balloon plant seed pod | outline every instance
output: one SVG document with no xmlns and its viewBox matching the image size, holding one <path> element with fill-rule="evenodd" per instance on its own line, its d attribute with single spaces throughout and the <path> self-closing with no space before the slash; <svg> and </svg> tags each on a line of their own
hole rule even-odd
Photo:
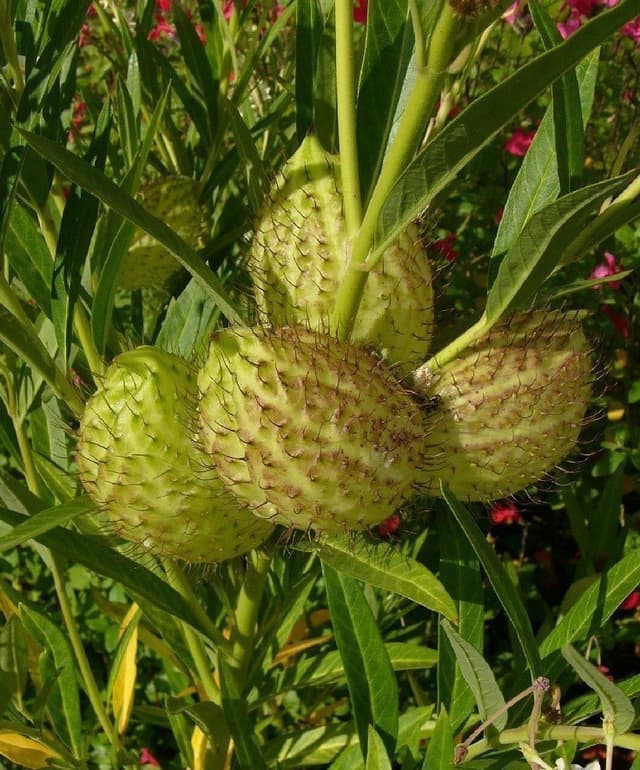
<svg viewBox="0 0 640 770">
<path fill-rule="evenodd" d="M 217 562 L 243 554 L 264 541 L 272 530 L 271 526 L 240 506 L 217 476 L 205 454 L 194 439 L 197 392 L 194 373 L 188 364 L 178 357 L 153 347 L 145 346 L 121 354 L 110 365 L 101 386 L 88 402 L 80 423 L 77 458 L 81 481 L 89 496 L 107 516 L 118 535 L 160 556 L 176 558 L 189 562 Z"/>
<path fill-rule="evenodd" d="M 254 286 L 256 303 L 261 323 L 275 327 L 302 324 L 313 330 L 327 332 L 337 290 L 344 278 L 349 264 L 350 249 L 343 212 L 339 158 L 325 152 L 316 137 L 309 135 L 287 163 L 259 217 L 250 249 L 249 267 Z M 429 349 L 433 324 L 433 293 L 431 272 L 426 253 L 419 241 L 417 228 L 411 225 L 386 250 L 369 274 L 351 338 L 354 343 L 375 348 L 389 363 L 397 365 L 401 373 L 408 373 L 423 361 Z"/>
<path fill-rule="evenodd" d="M 340 533 L 371 528 L 391 515 L 412 493 L 426 438 L 421 408 L 374 353 L 300 326 L 273 330 L 237 328 L 220 331 L 212 341 L 208 358 L 198 376 L 202 443 L 229 489 L 259 516 L 288 527 L 322 533 Z"/>
<path fill-rule="evenodd" d="M 211 222 L 209 207 L 200 203 L 201 184 L 190 177 L 175 176 L 153 181 L 142 187 L 139 192 L 140 202 L 147 211 L 170 227 L 189 245 L 195 249 L 203 248 L 206 242 Z M 183 270 L 181 266 L 167 249 L 148 233 L 137 228 L 130 248 L 123 262 L 119 280 L 120 286 L 125 289 L 166 288 Z"/>
<path fill-rule="evenodd" d="M 462 501 L 488 501 L 512 494 L 540 480 L 569 454 L 577 442 L 591 395 L 592 370 L 587 343 L 579 322 L 579 314 L 550 311 L 533 311 L 505 319 L 459 356 L 428 376 L 424 367 L 416 373 L 416 385 L 438 405 L 430 417 L 429 456 L 433 459 L 420 476 L 427 494 L 439 495 L 441 482 L 446 483 Z"/>
</svg>

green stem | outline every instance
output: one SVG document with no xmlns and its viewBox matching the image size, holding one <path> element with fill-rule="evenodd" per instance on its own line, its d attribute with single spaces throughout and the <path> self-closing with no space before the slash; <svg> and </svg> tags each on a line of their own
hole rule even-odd
<svg viewBox="0 0 640 770">
<path fill-rule="evenodd" d="M 336 0 L 335 7 L 336 31 L 336 80 L 340 165 L 347 236 L 352 237 L 357 231 L 361 223 L 362 213 L 357 151 L 356 126 L 355 66 L 353 36 L 353 0 Z"/>
<path fill-rule="evenodd" d="M 549 725 L 540 728 L 536 736 L 539 741 L 551 740 L 556 741 L 576 741 L 580 744 L 601 744 L 606 742 L 606 730 L 602 727 L 582 727 L 567 725 Z M 465 756 L 464 761 L 475 758 L 490 750 L 495 748 L 496 743 L 504 746 L 526 743 L 529 737 L 529 725 L 524 725 L 517 728 L 505 730 L 491 738 L 491 743 L 486 739 L 481 740 L 469 747 L 468 751 Z M 615 736 L 613 742 L 615 746 L 633 751 L 640 751 L 640 735 L 633 733 L 623 733 Z"/>
<path fill-rule="evenodd" d="M 232 649 L 228 640 L 223 637 L 221 633 L 203 609 L 188 579 L 183 571 L 175 561 L 168 559 L 163 559 L 163 566 L 172 585 L 182 596 L 188 603 L 194 613 L 197 617 L 202 627 L 206 632 L 208 637 L 216 646 L 218 651 L 230 657 L 232 653 Z"/>
<path fill-rule="evenodd" d="M 88 363 L 91 372 L 94 378 L 104 376 L 105 370 L 104 362 L 95 345 L 91 331 L 90 320 L 83 306 L 77 301 L 74 308 L 74 327 Z"/>
<path fill-rule="evenodd" d="M 437 370 L 456 358 L 470 345 L 486 334 L 490 327 L 484 312 L 480 319 L 462 334 L 444 348 L 420 367 L 414 373 L 414 381 L 426 390 L 432 377 L 437 371 Z"/>
<path fill-rule="evenodd" d="M 117 757 L 119 746 L 119 738 L 116 726 L 110 722 L 101 699 L 100 693 L 84 649 L 77 626 L 74 619 L 62 576 L 62 570 L 56 556 L 50 552 L 52 573 L 56 592 L 63 616 L 67 632 L 78 666 L 88 698 L 103 730 L 111 742 L 113 759 Z"/>
<path fill-rule="evenodd" d="M 239 592 L 235 613 L 235 623 L 232 639 L 232 658 L 237 671 L 238 683 L 242 686 L 245 680 L 249 661 L 254 648 L 257 619 L 261 601 L 266 584 L 270 562 L 270 558 L 262 552 L 253 551 L 249 558 L 245 577 Z"/>
<path fill-rule="evenodd" d="M 24 467 L 24 472 L 28 487 L 35 494 L 40 497 L 42 493 L 41 482 L 35 466 L 31 449 L 24 430 L 24 422 L 14 413 L 13 404 L 10 405 L 12 422 L 18 443 L 19 448 Z M 13 396 L 10 400 L 13 402 Z"/>
<path fill-rule="evenodd" d="M 8 0 L 0 0 L 0 46 L 11 71 L 15 87 L 17 99 L 18 104 L 24 91 L 24 79 L 18 56 L 13 33 L 13 26 L 10 13 L 10 4 Z"/>
<path fill-rule="evenodd" d="M 341 339 L 348 339 L 352 330 L 369 271 L 374 265 L 373 261 L 366 262 L 373 243 L 379 216 L 383 206 L 391 190 L 413 156 L 416 146 L 423 134 L 429 117 L 436 103 L 452 55 L 458 21 L 450 6 L 445 2 L 432 34 L 425 65 L 418 71 L 413 90 L 373 191 L 359 230 L 354 240 L 349 268 L 338 292 L 332 322 L 332 332 Z"/>
</svg>

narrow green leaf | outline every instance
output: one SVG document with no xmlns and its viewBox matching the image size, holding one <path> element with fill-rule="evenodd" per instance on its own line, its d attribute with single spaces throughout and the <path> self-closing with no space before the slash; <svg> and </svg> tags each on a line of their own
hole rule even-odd
<svg viewBox="0 0 640 770">
<path fill-rule="evenodd" d="M 185 714 L 208 736 L 210 743 L 210 750 L 214 755 L 213 760 L 217 759 L 222 766 L 226 758 L 229 738 L 229 731 L 226 723 L 223 709 L 218 705 L 210 701 L 184 704 L 180 698 L 168 698 L 167 703 L 167 709 L 173 714 Z M 222 752 L 226 753 L 221 756 Z"/>
<path fill-rule="evenodd" d="M 575 724 L 601 713 L 601 702 L 597 695 L 593 694 L 589 694 L 571 700 L 562 704 L 562 712 L 564 721 L 568 724 Z M 616 686 L 629 698 L 637 697 L 640 693 L 640 673 L 625 679 L 616 681 Z"/>
<path fill-rule="evenodd" d="M 345 538 L 338 536 L 324 539 L 316 549 L 322 561 L 342 573 L 383 589 L 395 592 L 429 609 L 442 614 L 452 620 L 457 622 L 457 613 L 454 601 L 437 578 L 423 565 L 407 556 L 392 550 L 385 544 L 362 541 L 354 543 Z"/>
<path fill-rule="evenodd" d="M 537 646 L 531 627 L 530 621 L 522 600 L 500 561 L 469 512 L 457 499 L 448 487 L 443 486 L 441 492 L 458 523 L 474 549 L 500 602 L 510 621 L 521 646 L 530 671 L 532 682 L 543 671 Z"/>
<path fill-rule="evenodd" d="M 267 186 L 267 180 L 263 163 L 249 129 L 242 116 L 233 103 L 227 102 L 226 108 L 231 127 L 235 137 L 236 147 L 246 173 L 249 201 L 252 210 L 256 215 L 263 202 L 263 193 Z"/>
<path fill-rule="evenodd" d="M 317 61 L 319 45 L 322 33 L 322 20 L 318 0 L 297 0 L 296 5 L 296 76 L 295 80 L 296 98 L 296 132 L 298 143 L 301 143 L 313 125 L 313 110 L 314 76 Z"/>
<path fill-rule="evenodd" d="M 604 718 L 615 723 L 616 732 L 623 733 L 630 729 L 635 719 L 635 710 L 631 701 L 617 685 L 609 679 L 581 655 L 571 645 L 567 645 L 562 648 L 562 655 L 586 684 L 595 691 L 600 700 Z"/>
<path fill-rule="evenodd" d="M 349 576 L 342 574 L 323 562 L 323 571 L 329 607 L 337 644 L 344 665 L 354 719 L 361 744 L 363 756 L 367 755 L 368 726 L 372 724 L 381 736 L 389 754 L 393 755 L 397 739 L 399 714 L 397 681 L 373 615 L 358 583 Z"/>
<path fill-rule="evenodd" d="M 75 661 L 69 641 L 63 631 L 50 619 L 44 614 L 22 604 L 19 608 L 20 618 L 29 634 L 43 647 L 50 652 L 53 665 L 58 673 L 57 680 L 49 698 L 49 710 L 57 728 L 62 728 L 62 734 L 77 756 L 82 748 L 82 724 L 78 686 L 75 668 Z"/>
<path fill-rule="evenodd" d="M 503 315 L 526 306 L 539 288 L 557 265 L 568 246 L 584 228 L 587 222 L 606 198 L 624 188 L 635 173 L 631 172 L 623 176 L 593 184 L 564 196 L 535 213 L 527 222 L 518 238 L 500 264 L 495 280 L 488 293 L 485 313 L 489 324 L 493 324 Z"/>
<path fill-rule="evenodd" d="M 567 193 L 579 186 L 581 181 L 584 161 L 584 136 L 579 88 L 575 71 L 569 70 L 552 85 L 552 105 L 554 120 L 556 154 L 561 193 Z M 553 21 L 542 6 L 535 0 L 528 7 L 546 50 L 562 43 L 562 38 Z"/>
<path fill-rule="evenodd" d="M 314 115 L 313 128 L 323 147 L 329 152 L 337 152 L 337 101 L 335 51 L 336 39 L 335 18 L 332 4 L 328 16 L 325 18 L 318 50 L 316 72 L 314 82 Z"/>
<path fill-rule="evenodd" d="M 63 368 L 67 369 L 71 347 L 74 310 L 80 288 L 84 265 L 92 237 L 98 213 L 99 203 L 98 199 L 84 190 L 73 185 L 62 216 L 53 269 L 51 299 L 52 317 L 55 327 L 59 350 L 62 356 Z M 85 159 L 88 166 L 92 166 L 99 172 L 104 166 L 111 123 L 110 111 L 106 103 L 98 119 L 94 137 Z"/>
<path fill-rule="evenodd" d="M 368 739 L 367 743 L 368 747 L 366 761 L 366 770 L 391 770 L 391 765 L 384 742 L 377 732 L 374 727 L 370 724 L 368 728 Z"/>
<path fill-rule="evenodd" d="M 51 304 L 50 289 L 52 274 L 52 266 L 51 255 L 39 228 L 33 219 L 21 205 L 16 205 L 12 210 L 7 232 L 6 251 L 11 266 L 24 285 L 26 290 L 30 296 L 47 316 L 51 318 Z"/>
<path fill-rule="evenodd" d="M 229 321 L 239 324 L 244 323 L 216 276 L 198 256 L 196 252 L 163 222 L 147 212 L 138 202 L 121 190 L 103 174 L 65 149 L 45 138 L 22 130 L 23 135 L 32 147 L 78 185 L 97 197 L 101 202 L 154 237 L 173 254 L 176 258 L 203 286 L 216 302 Z"/>
<path fill-rule="evenodd" d="M 298 690 L 304 687 L 320 686 L 335 681 L 343 680 L 345 676 L 345 670 L 343 662 L 338 651 L 332 651 L 303 659 L 293 665 L 287 666 L 283 671 L 277 670 L 272 676 L 272 684 L 261 697 L 270 697 L 275 694 L 288 690 Z M 436 666 L 438 662 L 438 654 L 436 650 L 409 643 L 393 642 L 384 644 L 392 667 L 394 671 L 403 671 L 408 670 L 415 671 L 422 670 Z"/>
<path fill-rule="evenodd" d="M 640 0 L 624 0 L 615 7 L 591 19 L 561 44 L 535 58 L 470 105 L 435 137 L 408 167 L 389 194 L 378 220 L 374 251 L 378 254 L 427 207 L 429 203 L 453 181 L 466 164 L 476 156 L 487 142 L 523 108 L 562 74 L 572 68 L 605 38 L 614 33 L 625 23 L 640 13 Z"/>
<path fill-rule="evenodd" d="M 438 506 L 438 530 L 440 538 L 440 578 L 456 603 L 459 618 L 457 629 L 461 636 L 481 653 L 484 639 L 484 590 L 479 561 L 469 541 L 460 536 L 458 527 L 445 504 Z M 474 697 L 460 670 L 455 654 L 443 630 L 438 628 L 438 647 L 439 663 L 437 671 L 438 703 L 446 705 L 450 724 L 454 731 L 459 730 L 465 722 L 474 704 Z"/>
<path fill-rule="evenodd" d="M 530 216 L 556 198 L 560 192 L 554 136 L 553 108 L 550 104 L 536 132 L 534 139 L 525 156 L 516 178 L 509 192 L 492 251 L 492 257 L 496 258 L 506 253 L 516 240 Z M 599 48 L 580 61 L 576 69 L 582 108 L 582 125 L 585 126 L 591 113 L 598 70 Z"/>
<path fill-rule="evenodd" d="M 263 757 L 255 735 L 255 731 L 247 711 L 246 702 L 236 683 L 234 672 L 224 658 L 221 655 L 218 659 L 218 666 L 223 710 L 233 739 L 240 767 L 258 770 L 267 770 L 267 765 Z"/>
<path fill-rule="evenodd" d="M 188 74 L 195 82 L 199 90 L 202 99 L 206 106 L 210 124 L 214 127 L 219 119 L 218 112 L 219 80 L 214 76 L 205 49 L 194 28 L 192 21 L 188 18 L 180 5 L 176 4 L 173 10 L 173 15 L 180 41 L 180 49 L 185 62 Z"/>
<path fill-rule="evenodd" d="M 153 573 L 141 565 L 117 552 L 100 537 L 79 534 L 70 530 L 57 527 L 32 538 L 69 561 L 82 564 L 97 573 L 114 579 L 125 587 L 134 599 L 140 596 L 150 601 L 159 609 L 183 620 L 207 636 L 207 631 L 201 625 L 197 615 L 179 593 Z M 0 519 L 15 527 L 26 522 L 27 518 L 16 512 L 0 508 Z"/>
<path fill-rule="evenodd" d="M 135 156 L 139 148 L 140 139 L 139 134 L 138 115 L 134 107 L 133 101 L 123 80 L 119 77 L 116 84 L 117 120 L 122 149 L 127 165 L 131 167 Z"/>
<path fill-rule="evenodd" d="M 603 628 L 606 622 L 630 593 L 640 584 L 640 551 L 635 550 L 628 553 L 623 559 L 601 575 L 599 579 L 582 594 L 571 608 L 544 640 L 540 646 L 540 655 L 544 657 L 572 642 L 586 639 L 591 633 Z"/>
<path fill-rule="evenodd" d="M 72 501 L 47 509 L 43 510 L 19 524 L 9 533 L 0 538 L 0 553 L 21 545 L 31 539 L 45 533 L 55 527 L 60 526 L 72 520 L 76 517 L 94 510 L 96 505 L 91 502 L 87 496 L 82 496 Z"/>
<path fill-rule="evenodd" d="M 387 147 L 413 47 L 413 31 L 408 15 L 408 0 L 369 0 L 367 15 L 367 32 L 358 88 L 357 107 L 357 142 L 360 178 L 360 189 L 363 202 L 367 201 L 373 186 L 379 174 Z"/>
<path fill-rule="evenodd" d="M 59 398 L 64 401 L 78 415 L 82 413 L 84 406 L 82 401 L 71 385 L 56 366 L 44 345 L 31 329 L 27 330 L 4 306 L 0 305 L 0 340 L 6 344 L 17 356 L 39 373 Z"/>
<path fill-rule="evenodd" d="M 219 316 L 219 312 L 214 302 L 204 291 L 198 281 L 192 280 L 183 291 L 178 298 L 171 301 L 155 344 L 167 351 L 180 355 L 186 359 L 197 359 L 206 352 L 210 332 L 215 328 Z"/>
<path fill-rule="evenodd" d="M 459 635 L 447 620 L 443 618 L 441 625 L 453 648 L 462 672 L 474 695 L 482 722 L 486 720 L 505 706 L 505 701 L 489 664 L 476 649 Z M 506 711 L 494 720 L 493 724 L 498 730 L 502 730 L 506 725 L 508 715 Z"/>
<path fill-rule="evenodd" d="M 452 770 L 455 749 L 452 726 L 448 715 L 446 709 L 442 707 L 438 716 L 435 728 L 428 745 L 423 765 L 421 770 Z"/>
</svg>

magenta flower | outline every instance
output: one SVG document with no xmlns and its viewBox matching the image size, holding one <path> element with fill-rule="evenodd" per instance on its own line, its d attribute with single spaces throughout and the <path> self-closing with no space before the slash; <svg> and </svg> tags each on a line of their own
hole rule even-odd
<svg viewBox="0 0 640 770">
<path fill-rule="evenodd" d="M 640 590 L 635 590 L 620 604 L 619 609 L 625 611 L 632 611 L 637 609 L 640 605 Z"/>
<path fill-rule="evenodd" d="M 356 23 L 366 24 L 367 20 L 368 6 L 368 0 L 355 0 L 353 12 L 353 18 Z"/>
<path fill-rule="evenodd" d="M 596 266 L 589 276 L 590 279 L 598 279 L 614 275 L 621 272 L 621 268 L 617 263 L 614 255 L 607 251 L 603 253 L 605 261 Z M 612 282 L 608 284 L 612 289 L 617 290 L 620 286 L 620 282 Z M 601 289 L 602 285 L 594 285 L 594 289 Z"/>
<path fill-rule="evenodd" d="M 561 22 L 556 25 L 559 32 L 564 40 L 568 37 L 580 27 L 582 23 L 582 18 L 579 16 L 571 15 L 563 22 Z"/>
<path fill-rule="evenodd" d="M 624 36 L 628 37 L 633 40 L 636 44 L 640 45 L 640 16 L 635 19 L 627 23 L 621 28 L 621 32 Z"/>
<path fill-rule="evenodd" d="M 506 23 L 512 26 L 515 25 L 520 15 L 522 3 L 522 0 L 517 0 L 503 13 L 502 18 Z"/>
<path fill-rule="evenodd" d="M 159 762 L 147 747 L 141 749 L 140 756 L 140 764 L 152 767 L 161 767 Z"/>
<path fill-rule="evenodd" d="M 150 40 L 157 40 L 164 36 L 165 36 L 171 39 L 175 38 L 176 31 L 174 26 L 164 18 L 158 18 L 155 26 L 149 31 L 148 38 Z"/>
<path fill-rule="evenodd" d="M 504 149 L 509 153 L 515 156 L 522 157 L 525 155 L 531 144 L 535 136 L 536 130 L 525 131 L 519 126 L 504 145 Z"/>
<path fill-rule="evenodd" d="M 518 505 L 512 501 L 502 501 L 494 504 L 490 512 L 489 517 L 492 524 L 499 525 L 512 525 L 520 522 L 522 518 Z"/>
<path fill-rule="evenodd" d="M 401 517 L 397 514 L 393 514 L 383 521 L 377 526 L 377 531 L 380 537 L 387 539 L 398 530 L 401 524 Z"/>
<path fill-rule="evenodd" d="M 604 305 L 602 309 L 605 314 L 611 321 L 615 329 L 626 339 L 629 337 L 629 325 L 628 321 L 625 317 L 618 314 L 608 305 Z"/>
<path fill-rule="evenodd" d="M 459 251 L 454 248 L 455 243 L 457 242 L 457 235 L 453 233 L 449 233 L 444 237 L 433 242 L 433 248 L 443 256 L 448 262 L 454 262 L 459 255 Z"/>
</svg>

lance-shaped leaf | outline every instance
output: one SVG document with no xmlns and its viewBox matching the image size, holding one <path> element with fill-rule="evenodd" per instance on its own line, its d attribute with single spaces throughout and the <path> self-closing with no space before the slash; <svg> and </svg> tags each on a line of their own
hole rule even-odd
<svg viewBox="0 0 640 770">
<path fill-rule="evenodd" d="M 504 708 L 505 704 L 504 698 L 489 664 L 477 650 L 457 633 L 448 621 L 443 618 L 441 625 L 449 640 L 455 653 L 463 675 L 474 695 L 481 719 L 483 722 Z M 499 731 L 505 727 L 507 720 L 507 714 L 504 710 L 492 723 Z"/>
<path fill-rule="evenodd" d="M 389 752 L 393 756 L 397 739 L 399 714 L 397 681 L 373 615 L 358 583 L 348 576 L 336 571 L 326 563 L 323 563 L 323 572 L 332 622 L 340 654 L 343 660 L 350 696 L 353 715 L 361 744 L 363 756 L 367 757 L 368 725 L 374 725 Z"/>
<path fill-rule="evenodd" d="M 184 240 L 163 222 L 149 213 L 134 199 L 122 191 L 118 186 L 99 171 L 52 141 L 27 131 L 20 131 L 29 145 L 74 182 L 94 195 L 104 204 L 151 235 L 170 251 L 176 258 L 203 286 L 213 298 L 229 321 L 243 325 L 243 320 L 234 307 L 224 288 L 215 275 Z"/>
<path fill-rule="evenodd" d="M 448 715 L 446 709 L 442 707 L 438 716 L 434 730 L 428 745 L 426 754 L 422 768 L 422 770 L 451 770 L 454 757 L 454 753 L 455 749 L 452 726 Z"/>
<path fill-rule="evenodd" d="M 491 547 L 466 507 L 460 503 L 448 487 L 442 486 L 442 495 L 456 519 L 475 551 L 499 600 L 511 622 L 516 635 L 519 640 L 533 680 L 537 677 L 542 669 L 540 658 L 528 615 L 520 596 L 495 552 Z"/>
<path fill-rule="evenodd" d="M 453 621 L 457 621 L 457 611 L 453 600 L 439 580 L 423 565 L 407 556 L 393 551 L 385 544 L 366 542 L 352 543 L 347 538 L 331 537 L 323 540 L 318 547 L 318 554 L 323 562 L 344 574 L 356 578 L 376 587 L 391 591 L 410 599 L 427 608 L 442 614 Z"/>
<path fill-rule="evenodd" d="M 526 306 L 544 281 L 558 264 L 565 251 L 605 199 L 624 188 L 636 173 L 632 172 L 623 176 L 593 184 L 562 197 L 539 211 L 530 218 L 517 240 L 501 262 L 495 280 L 488 293 L 485 313 L 489 324 L 493 324 L 503 315 Z"/>
<path fill-rule="evenodd" d="M 581 655 L 571 645 L 567 645 L 562 648 L 562 655 L 586 684 L 595 691 L 600 700 L 604 719 L 613 722 L 617 733 L 623 733 L 630 729 L 635 719 L 635 710 L 632 702 L 616 684 L 611 681 L 594 666 Z"/>
<path fill-rule="evenodd" d="M 366 770 L 391 770 L 391 764 L 383 740 L 372 725 L 369 725 L 368 732 L 368 745 L 366 761 Z"/>
<path fill-rule="evenodd" d="M 25 520 L 8 533 L 0 538 L 0 553 L 16 547 L 56 527 L 64 524 L 78 516 L 95 510 L 95 504 L 86 496 L 82 496 L 70 502 L 44 510 Z"/>
<path fill-rule="evenodd" d="M 640 0 L 624 0 L 615 7 L 589 21 L 561 44 L 535 58 L 470 105 L 434 138 L 408 167 L 390 192 L 378 218 L 375 245 L 376 254 L 382 252 L 398 233 L 404 230 L 414 218 L 420 214 L 438 194 L 446 188 L 494 135 L 558 77 L 573 67 L 594 48 L 640 12 Z"/>
</svg>

